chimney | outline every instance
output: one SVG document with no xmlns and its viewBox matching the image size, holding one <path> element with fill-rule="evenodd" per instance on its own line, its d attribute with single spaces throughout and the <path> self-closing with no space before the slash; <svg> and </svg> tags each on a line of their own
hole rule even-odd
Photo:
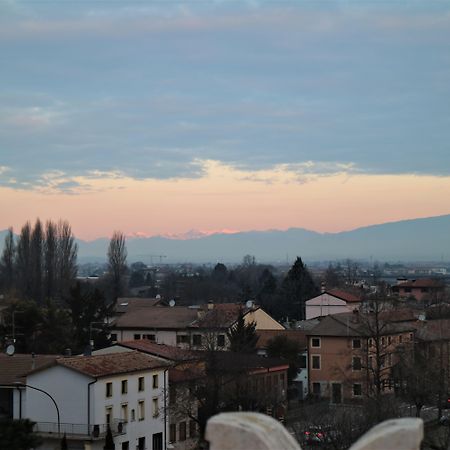
<svg viewBox="0 0 450 450">
<path fill-rule="evenodd" d="M 210 310 L 214 309 L 214 303 L 212 301 L 208 301 L 208 310 Z"/>
<path fill-rule="evenodd" d="M 35 356 L 36 356 L 34 352 L 33 351 L 31 355 L 32 359 L 31 370 L 34 370 L 36 366 Z"/>
<path fill-rule="evenodd" d="M 71 357 L 72 355 L 72 353 L 71 348 L 66 348 L 64 352 L 64 357 Z"/>
<path fill-rule="evenodd" d="M 326 283 L 323 281 L 322 280 L 321 287 L 321 293 L 327 292 L 326 291 Z"/>
</svg>

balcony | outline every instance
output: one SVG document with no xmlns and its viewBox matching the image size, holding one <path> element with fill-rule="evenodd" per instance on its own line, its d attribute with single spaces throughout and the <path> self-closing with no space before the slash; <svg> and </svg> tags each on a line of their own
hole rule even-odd
<svg viewBox="0 0 450 450">
<path fill-rule="evenodd" d="M 67 423 L 59 423 L 60 436 L 65 434 L 68 439 L 87 439 L 85 438 L 102 440 L 105 438 L 107 431 L 108 424 L 96 424 L 92 425 Z M 53 437 L 58 438 L 58 423 L 54 422 L 36 422 L 33 431 L 44 437 Z M 113 436 L 121 435 L 126 433 L 126 422 L 120 419 L 115 419 L 110 423 L 111 431 Z"/>
</svg>

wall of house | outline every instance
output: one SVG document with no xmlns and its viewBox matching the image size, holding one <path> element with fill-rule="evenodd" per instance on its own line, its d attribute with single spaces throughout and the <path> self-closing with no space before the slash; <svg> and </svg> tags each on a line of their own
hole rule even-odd
<svg viewBox="0 0 450 450">
<path fill-rule="evenodd" d="M 306 320 L 311 319 L 317 317 L 324 316 L 332 314 L 348 312 L 352 312 L 355 308 L 359 308 L 360 304 L 358 303 L 348 303 L 345 301 L 331 295 L 327 293 L 324 293 L 314 298 L 309 300 L 305 303 L 306 315 Z"/>
<path fill-rule="evenodd" d="M 114 437 L 116 448 L 121 448 L 122 443 L 128 441 L 130 449 L 136 449 L 138 444 L 138 438 L 145 437 L 147 450 L 151 448 L 152 434 L 162 432 L 164 437 L 167 399 L 168 385 L 168 372 L 159 369 L 152 371 L 145 371 L 129 373 L 99 379 L 92 387 L 92 423 L 105 424 L 106 420 L 107 408 L 111 408 L 112 419 L 121 419 L 126 421 L 126 434 Z M 107 383 L 112 383 L 112 394 L 110 398 L 106 396 Z M 153 399 L 157 399 L 159 407 L 156 416 L 153 410 Z M 144 400 L 144 417 L 140 416 L 139 402 Z M 144 377 L 144 390 L 139 391 L 139 377 Z M 153 388 L 153 375 L 158 375 L 158 388 Z M 125 379 L 127 383 L 127 392 L 122 394 L 122 383 Z M 124 416 L 123 405 L 127 406 L 126 416 Z"/>
<path fill-rule="evenodd" d="M 253 321 L 256 322 L 256 330 L 282 330 L 286 328 L 280 324 L 263 310 L 259 308 L 253 311 L 248 312 L 244 317 L 246 324 L 247 324 Z"/>
<path fill-rule="evenodd" d="M 154 334 L 155 336 L 155 342 L 163 344 L 176 346 L 176 338 L 177 332 L 174 330 L 148 330 L 144 329 L 124 330 L 114 330 L 114 329 L 110 332 L 117 334 L 117 341 L 122 342 L 134 340 L 135 335 L 140 335 L 141 340 L 143 337 L 143 335 Z"/>
<path fill-rule="evenodd" d="M 87 376 L 61 366 L 55 366 L 48 369 L 37 372 L 27 377 L 27 384 L 45 391 L 49 393 L 55 400 L 60 412 L 60 422 L 74 424 L 86 424 L 88 396 L 87 389 L 87 383 L 93 380 Z M 49 397 L 43 393 L 27 388 L 26 393 L 23 397 L 25 408 L 23 407 L 23 416 L 37 422 L 48 422 L 57 423 L 57 416 L 55 406 Z"/>
<path fill-rule="evenodd" d="M 320 337 L 320 347 L 312 347 L 312 337 L 309 337 L 308 347 L 309 355 L 308 361 L 309 369 L 309 386 L 310 394 L 314 394 L 314 383 L 320 383 L 321 387 L 321 396 L 332 399 L 332 383 L 341 384 L 341 388 L 342 398 L 346 400 L 356 400 L 363 397 L 353 395 L 353 384 L 357 383 L 362 385 L 361 388 L 363 394 L 365 390 L 365 370 L 353 370 L 352 365 L 352 360 L 353 356 L 361 357 L 363 365 L 366 366 L 364 359 L 366 352 L 362 349 L 354 349 L 352 345 L 353 339 L 358 339 L 358 337 Z M 320 356 L 320 369 L 313 369 L 313 356 Z M 363 341 L 361 345 L 365 345 Z"/>
</svg>

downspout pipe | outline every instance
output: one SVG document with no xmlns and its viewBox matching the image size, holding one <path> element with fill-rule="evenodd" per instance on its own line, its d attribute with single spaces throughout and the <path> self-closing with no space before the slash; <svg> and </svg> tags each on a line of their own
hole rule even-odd
<svg viewBox="0 0 450 450">
<path fill-rule="evenodd" d="M 168 369 L 165 369 L 164 372 L 164 446 L 165 450 L 167 450 L 167 399 L 167 380 L 166 382 Z"/>
<path fill-rule="evenodd" d="M 89 383 L 88 382 L 87 403 L 87 413 L 88 431 L 88 435 L 90 435 L 90 428 L 91 422 L 90 424 L 91 418 L 91 403 L 90 390 L 91 386 L 97 382 L 97 378 L 95 378 L 95 380 Z"/>
</svg>

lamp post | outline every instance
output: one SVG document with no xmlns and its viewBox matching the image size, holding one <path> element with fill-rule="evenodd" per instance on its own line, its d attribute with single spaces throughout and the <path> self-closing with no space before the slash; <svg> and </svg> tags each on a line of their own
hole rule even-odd
<svg viewBox="0 0 450 450">
<path fill-rule="evenodd" d="M 54 398 L 46 391 L 42 389 L 20 382 L 14 382 L 13 385 L 19 389 L 23 387 L 29 388 L 40 392 L 43 393 L 49 397 L 53 403 L 55 407 L 57 414 L 58 432 L 58 436 L 60 436 L 60 414 L 58 406 Z"/>
</svg>

